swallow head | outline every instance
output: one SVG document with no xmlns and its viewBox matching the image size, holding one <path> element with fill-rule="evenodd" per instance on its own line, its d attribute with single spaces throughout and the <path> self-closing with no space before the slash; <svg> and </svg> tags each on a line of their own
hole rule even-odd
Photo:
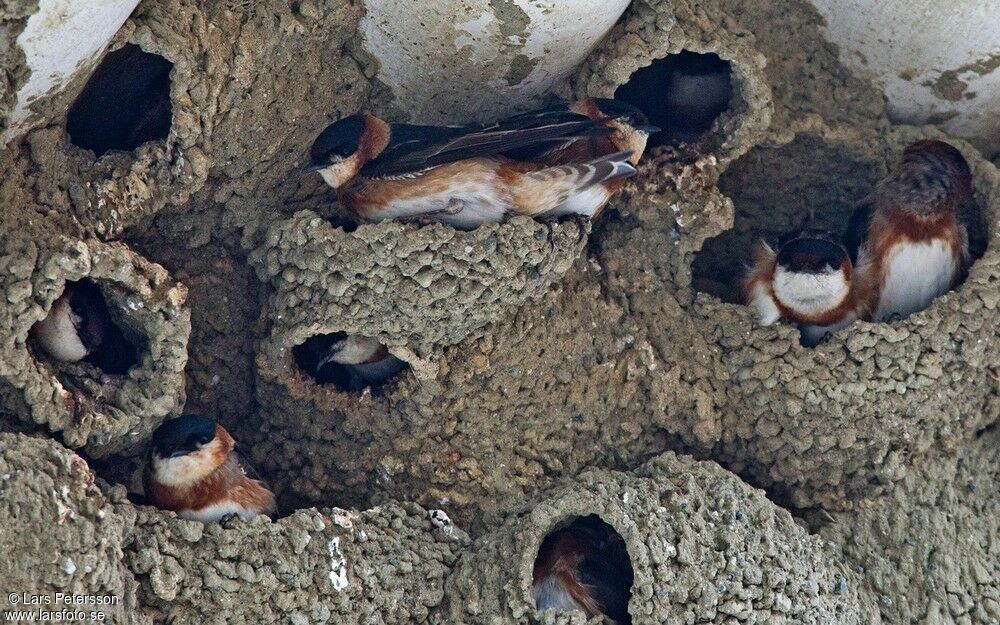
<svg viewBox="0 0 1000 625">
<path fill-rule="evenodd" d="M 344 332 L 339 332 L 334 335 L 331 343 L 326 353 L 319 361 L 316 368 L 317 372 L 327 364 L 333 362 L 344 365 L 355 365 L 372 361 L 384 348 L 376 339 L 355 335 L 350 335 Z"/>
<path fill-rule="evenodd" d="M 155 481 L 166 486 L 177 488 L 189 487 L 210 474 L 224 462 L 233 448 L 234 441 L 225 429 L 213 421 L 202 416 L 189 414 L 165 421 L 153 432 L 151 460 L 152 476 Z"/>
<path fill-rule="evenodd" d="M 569 108 L 571 112 L 582 114 L 592 119 L 607 120 L 606 125 L 611 131 L 611 139 L 621 151 L 631 151 L 630 163 L 635 166 L 644 152 L 649 138 L 653 134 L 660 131 L 658 127 L 651 125 L 646 115 L 639 109 L 625 102 L 609 98 L 588 98 L 574 103 Z"/>
<path fill-rule="evenodd" d="M 368 115 L 358 114 L 341 119 L 327 127 L 316 139 L 310 148 L 310 163 L 306 170 L 318 172 L 329 186 L 336 189 L 342 186 L 355 177 L 364 164 L 361 152 L 368 126 Z"/>
<path fill-rule="evenodd" d="M 852 265 L 845 246 L 836 236 L 824 231 L 806 230 L 781 240 L 777 255 L 772 285 L 775 298 L 785 307 L 801 316 L 812 316 L 833 310 L 848 297 L 851 287 Z"/>
<path fill-rule="evenodd" d="M 932 217 L 936 214 L 954 212 L 972 193 L 972 174 L 968 162 L 957 148 L 945 142 L 934 140 L 921 140 L 910 145 L 905 149 L 899 166 L 890 176 L 880 182 L 876 192 L 883 205 L 895 206 L 914 216 L 923 217 Z"/>
</svg>

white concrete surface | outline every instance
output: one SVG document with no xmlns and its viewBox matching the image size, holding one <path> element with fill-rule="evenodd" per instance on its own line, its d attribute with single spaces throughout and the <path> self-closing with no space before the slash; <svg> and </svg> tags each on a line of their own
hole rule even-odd
<svg viewBox="0 0 1000 625">
<path fill-rule="evenodd" d="M 11 116 L 11 123 L 0 139 L 0 147 L 31 127 L 30 103 L 39 97 L 56 92 L 70 82 L 76 72 L 93 70 L 93 63 L 88 61 L 99 56 L 136 6 L 139 0 L 40 0 L 38 11 L 29 18 L 25 29 L 17 39 L 17 43 L 24 53 L 31 72 L 29 79 L 18 92 L 16 104 Z"/>
<path fill-rule="evenodd" d="M 828 38 L 841 47 L 842 58 L 848 65 L 885 88 L 892 120 L 910 123 L 936 123 L 946 131 L 969 139 L 988 150 L 1000 150 L 1000 0 L 812 0 L 826 21 Z"/>
<path fill-rule="evenodd" d="M 394 89 L 400 107 L 413 115 L 415 121 L 427 123 L 462 122 L 495 118 L 546 93 L 554 83 L 574 69 L 617 21 L 630 0 L 382 0 L 365 0 L 366 16 L 362 25 L 367 48 L 381 63 L 380 79 Z"/>
</svg>

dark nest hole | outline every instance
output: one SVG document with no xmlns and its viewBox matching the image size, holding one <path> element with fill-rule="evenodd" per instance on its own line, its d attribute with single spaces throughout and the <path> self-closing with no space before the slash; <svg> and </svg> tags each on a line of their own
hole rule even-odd
<svg viewBox="0 0 1000 625">
<path fill-rule="evenodd" d="M 375 389 L 383 386 L 409 368 L 408 364 L 389 353 L 383 345 L 367 337 L 351 336 L 344 331 L 313 336 L 292 348 L 292 356 L 300 371 L 321 385 L 331 385 L 339 391 L 358 391 L 367 388 Z"/>
<path fill-rule="evenodd" d="M 534 564 L 532 578 L 533 596 L 537 610 L 553 609 L 558 611 L 583 610 L 590 617 L 603 615 L 616 625 L 631 625 L 631 617 L 627 609 L 635 576 L 624 539 L 614 528 L 595 514 L 577 517 L 567 524 L 557 527 L 546 536 L 540 547 Z"/>
<path fill-rule="evenodd" d="M 735 205 L 734 227 L 706 242 L 693 261 L 694 288 L 731 303 L 744 304 L 739 285 L 749 265 L 752 245 L 761 237 L 772 244 L 783 234 L 805 226 L 827 230 L 844 236 L 856 203 L 868 195 L 886 171 L 884 161 L 859 149 L 827 142 L 815 135 L 803 134 L 787 145 L 775 148 L 757 147 L 732 164 L 719 180 L 719 188 Z M 964 203 L 959 217 L 969 230 L 972 258 L 981 258 L 986 248 L 991 225 L 974 199 Z M 901 148 L 893 151 L 890 159 L 894 164 L 902 152 Z"/>
<path fill-rule="evenodd" d="M 636 106 L 646 114 L 652 124 L 662 129 L 650 137 L 649 146 L 672 145 L 697 141 L 710 131 L 717 117 L 729 108 L 732 91 L 731 63 L 714 54 L 701 54 L 685 50 L 657 60 L 632 74 L 628 81 L 616 90 L 615 97 Z"/>
<path fill-rule="evenodd" d="M 44 319 L 36 323 L 29 333 L 29 342 L 33 351 L 43 359 L 60 367 L 80 362 L 94 366 L 104 374 L 122 376 L 139 363 L 143 339 L 129 328 L 121 326 L 109 307 L 100 286 L 96 281 L 86 278 L 78 281 L 66 283 L 64 291 L 55 301 Z"/>
<path fill-rule="evenodd" d="M 107 54 L 69 110 L 67 121 L 67 130 L 72 144 L 93 151 L 97 157 L 114 150 L 130 151 L 149 141 L 165 139 L 170 131 L 172 120 L 170 93 L 170 74 L 173 64 L 159 55 L 145 52 L 137 45 L 127 44 L 121 48 Z"/>
</svg>

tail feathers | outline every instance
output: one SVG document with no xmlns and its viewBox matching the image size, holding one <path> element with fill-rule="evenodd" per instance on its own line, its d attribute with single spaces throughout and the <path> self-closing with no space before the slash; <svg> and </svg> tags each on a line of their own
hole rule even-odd
<svg viewBox="0 0 1000 625">
<path fill-rule="evenodd" d="M 585 163 L 550 167 L 527 175 L 536 180 L 548 182 L 561 179 L 572 182 L 578 190 L 596 184 L 607 181 L 631 176 L 636 173 L 636 169 L 627 160 L 634 154 L 631 150 L 602 156 Z"/>
<path fill-rule="evenodd" d="M 605 189 L 595 186 L 601 183 L 633 175 L 636 170 L 627 160 L 632 152 L 621 152 L 600 157 L 589 162 L 549 167 L 536 171 L 520 174 L 511 189 L 518 213 L 534 217 L 549 216 L 570 213 L 593 214 L 593 206 L 588 210 L 563 210 L 569 202 L 579 200 L 586 204 L 601 206 L 606 202 L 609 194 Z M 590 190 L 596 190 L 597 197 L 584 201 L 592 194 Z"/>
</svg>

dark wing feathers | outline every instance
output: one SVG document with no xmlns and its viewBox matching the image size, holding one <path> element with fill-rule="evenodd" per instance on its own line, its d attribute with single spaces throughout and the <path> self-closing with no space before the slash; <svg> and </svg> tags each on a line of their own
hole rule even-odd
<svg viewBox="0 0 1000 625">
<path fill-rule="evenodd" d="M 239 444 L 235 444 L 231 452 L 232 456 L 242 471 L 248 478 L 260 481 L 263 481 L 259 474 L 249 459 L 248 455 L 244 448 Z"/>
<path fill-rule="evenodd" d="M 855 205 L 855 209 L 848 223 L 844 241 L 853 264 L 857 264 L 860 249 L 867 238 L 873 212 L 872 198 L 868 197 L 860 201 Z"/>
<path fill-rule="evenodd" d="M 394 125 L 390 146 L 377 158 L 366 164 L 359 174 L 369 178 L 407 174 L 446 164 L 477 157 L 504 156 L 508 158 L 534 147 L 552 148 L 572 139 L 587 137 L 605 131 L 599 123 L 583 116 L 563 111 L 554 111 L 518 115 L 494 124 L 459 127 L 435 127 L 404 125 Z"/>
</svg>

